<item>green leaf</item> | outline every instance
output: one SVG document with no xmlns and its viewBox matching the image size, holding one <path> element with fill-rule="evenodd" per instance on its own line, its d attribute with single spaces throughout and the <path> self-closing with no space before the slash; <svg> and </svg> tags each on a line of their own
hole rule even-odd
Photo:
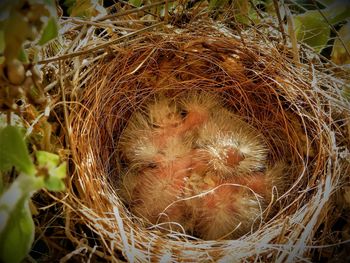
<svg viewBox="0 0 350 263">
<path fill-rule="evenodd" d="M 338 32 L 338 36 L 340 37 L 342 41 L 341 42 L 339 38 L 336 38 L 333 47 L 331 56 L 331 60 L 337 64 L 342 65 L 346 64 L 350 64 L 350 55 L 348 51 L 350 52 L 350 22 L 348 22 L 343 26 L 342 26 Z"/>
<path fill-rule="evenodd" d="M 10 169 L 15 166 L 17 170 L 24 173 L 28 175 L 34 176 L 36 171 L 33 163 L 30 157 L 28 150 L 24 141 L 23 136 L 18 127 L 12 126 L 7 126 L 4 128 L 0 128 L 0 171 L 6 171 Z"/>
<path fill-rule="evenodd" d="M 9 188 L 1 194 L 0 199 L 0 237 L 6 229 L 9 221 L 13 215 L 13 213 L 17 214 L 18 207 L 22 207 L 24 200 L 29 199 L 32 193 L 44 187 L 44 182 L 43 177 L 30 177 L 24 174 L 21 174 L 11 183 Z"/>
<path fill-rule="evenodd" d="M 52 171 L 52 176 L 54 177 L 58 177 L 56 178 L 62 179 L 66 177 L 67 164 L 68 163 L 64 162 Z"/>
<path fill-rule="evenodd" d="M 16 209 L 8 213 L 2 209 L 0 211 L 0 220 L 2 223 L 6 216 L 8 216 L 7 224 L 3 232 L 0 233 L 0 261 L 6 263 L 18 263 L 22 261 L 29 252 L 34 239 L 34 223 L 30 212 L 29 205 L 29 198 L 24 198 L 16 207 Z"/>
<path fill-rule="evenodd" d="M 51 177 L 45 181 L 45 185 L 47 189 L 47 190 L 52 191 L 64 191 L 65 189 L 65 185 L 63 181 L 57 178 Z"/>
<path fill-rule="evenodd" d="M 84 18 L 97 17 L 100 15 L 104 15 L 107 13 L 104 7 L 103 6 L 102 0 L 76 0 L 74 5 L 71 9 L 71 11 L 70 15 L 74 17 L 82 17 Z"/>
<path fill-rule="evenodd" d="M 51 17 L 48 21 L 44 29 L 40 39 L 38 43 L 39 45 L 43 45 L 47 43 L 49 41 L 57 37 L 58 33 L 58 27 L 56 19 L 53 17 Z"/>
<path fill-rule="evenodd" d="M 36 157 L 39 165 L 42 166 L 47 166 L 48 170 L 53 169 L 59 164 L 59 156 L 55 154 L 44 151 L 37 151 L 36 153 Z"/>
<path fill-rule="evenodd" d="M 129 0 L 129 3 L 134 6 L 136 7 L 140 7 L 142 3 L 142 0 Z"/>
<path fill-rule="evenodd" d="M 341 22 L 345 20 L 350 17 L 350 1 L 337 0 L 335 1 L 334 1 L 324 9 L 321 10 L 327 19 L 329 23 L 334 24 Z"/>
<path fill-rule="evenodd" d="M 49 179 L 48 177 L 45 181 L 45 184 L 46 188 L 50 191 L 61 191 L 65 190 L 65 185 L 62 179 L 65 178 L 66 174 L 66 164 L 65 162 L 61 164 L 61 165 L 54 169 L 50 170 L 49 175 Z"/>
<path fill-rule="evenodd" d="M 12 182 L 10 186 L 0 197 L 0 262 L 21 262 L 29 251 L 34 237 L 34 226 L 29 207 L 29 201 L 32 193 L 44 187 L 43 178 L 34 176 L 30 177 L 22 173 Z"/>
<path fill-rule="evenodd" d="M 0 53 L 3 53 L 5 46 L 4 32 L 1 30 L 0 31 Z"/>
<path fill-rule="evenodd" d="M 324 48 L 327 43 L 329 39 L 330 33 L 330 29 L 328 24 L 320 13 L 316 10 L 311 10 L 299 15 L 293 17 L 295 25 L 295 30 L 297 38 L 301 41 L 309 45 L 314 48 L 318 53 Z"/>
<path fill-rule="evenodd" d="M 254 9 L 252 5 L 253 4 L 255 5 L 257 1 L 252 1 L 251 3 L 247 1 L 243 0 L 236 0 L 233 5 L 236 12 L 235 15 L 235 20 L 241 23 L 246 25 L 250 25 L 252 20 L 254 23 L 258 23 L 260 19 L 257 13 Z"/>
<path fill-rule="evenodd" d="M 18 59 L 22 62 L 25 63 L 29 63 L 29 61 L 27 53 L 22 47 L 20 50 L 20 51 Z"/>
<path fill-rule="evenodd" d="M 44 183 L 46 188 L 51 191 L 61 191 L 65 190 L 65 185 L 62 179 L 65 178 L 66 174 L 66 162 L 64 162 L 58 166 L 60 160 L 58 155 L 43 151 L 37 151 L 36 154 L 37 161 L 39 166 L 47 168 L 48 174 L 44 175 L 45 177 Z"/>
<path fill-rule="evenodd" d="M 228 1 L 229 0 L 210 0 L 209 3 L 209 10 L 215 10 L 220 8 L 224 6 Z"/>
</svg>

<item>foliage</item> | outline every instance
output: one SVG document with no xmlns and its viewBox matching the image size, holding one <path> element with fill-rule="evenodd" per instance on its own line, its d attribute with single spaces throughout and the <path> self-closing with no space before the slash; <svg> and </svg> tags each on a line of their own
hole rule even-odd
<svg viewBox="0 0 350 263">
<path fill-rule="evenodd" d="M 302 41 L 314 48 L 317 52 L 321 52 L 322 50 L 327 44 L 330 38 L 331 32 L 331 25 L 335 25 L 345 20 L 350 18 L 350 4 L 340 0 L 336 0 L 331 3 L 328 1 L 319 1 L 327 7 L 319 10 L 309 10 L 301 14 L 296 14 L 294 17 L 297 38 Z M 336 49 L 343 49 L 344 47 L 338 43 L 338 44 L 333 46 L 333 53 L 335 52 L 337 54 L 337 58 L 335 62 L 342 62 L 338 55 L 342 54 L 345 55 L 345 53 Z M 340 31 L 345 33 L 346 29 L 340 29 Z M 340 36 L 345 40 L 344 36 Z"/>
<path fill-rule="evenodd" d="M 14 126 L 2 125 L 0 116 L 0 262 L 20 262 L 26 255 L 30 249 L 34 238 L 34 224 L 29 206 L 32 195 L 36 192 L 44 188 L 50 191 L 63 191 L 65 187 L 63 179 L 66 175 L 66 162 L 60 163 L 59 157 L 55 154 L 44 151 L 28 150 L 23 133 L 24 128 L 19 125 Z M 58 36 L 58 26 L 55 0 L 2 0 L 0 6 L 0 110 L 6 112 L 11 119 L 15 116 L 14 112 L 18 111 L 16 100 L 23 99 L 34 109 L 37 117 L 46 99 L 41 86 L 41 77 L 35 65 L 37 57 L 28 55 L 27 47 L 38 50 Z M 314 48 L 317 52 L 321 52 L 329 42 L 332 30 L 330 25 L 337 26 L 339 38 L 335 39 L 330 58 L 337 64 L 350 64 L 350 58 L 350 18 L 349 4 L 343 1 L 317 0 L 321 7 L 316 9 L 294 12 L 295 31 L 298 39 Z M 259 17 L 256 8 L 264 4 L 265 11 L 271 14 L 276 14 L 272 0 L 234 1 L 220 0 L 189 1 L 205 5 L 209 14 L 231 11 L 235 21 L 247 25 L 254 23 L 264 22 L 265 13 Z M 103 0 L 64 0 L 69 16 L 78 17 L 87 20 L 94 19 L 107 14 Z M 34 131 L 32 142 L 37 143 L 36 138 L 45 134 L 52 132 L 50 124 L 45 120 L 39 120 L 43 132 Z M 156 1 L 128 0 L 133 7 L 139 7 Z M 168 1 L 168 7 L 182 4 L 187 1 Z M 165 5 L 154 9 L 159 11 L 159 17 L 164 17 Z M 350 98 L 349 87 L 345 87 L 343 92 L 345 97 Z M 290 1 L 291 5 L 295 2 L 299 4 L 306 1 Z M 279 10 L 283 13 L 283 5 Z M 8 122 L 14 124 L 14 121 Z"/>
<path fill-rule="evenodd" d="M 129 1 L 132 5 L 136 7 L 140 7 L 142 3 L 142 0 L 129 0 Z"/>
<path fill-rule="evenodd" d="M 350 64 L 350 56 L 348 52 L 350 51 L 350 21 L 348 21 L 338 32 L 339 38 L 336 39 L 334 43 L 332 52 L 331 56 L 332 60 L 333 61 L 338 64 Z"/>
<path fill-rule="evenodd" d="M 294 31 L 298 40 L 312 47 L 315 51 L 320 53 L 330 42 L 335 26 L 341 27 L 337 32 L 337 36 L 332 47 L 332 52 L 331 59 L 338 64 L 347 64 L 350 60 L 349 48 L 350 44 L 349 33 L 349 22 L 344 23 L 350 19 L 350 2 L 341 0 L 322 0 L 314 1 L 298 0 L 288 2 L 288 7 L 294 10 L 292 18 L 294 22 Z M 209 11 L 227 10 L 233 10 L 234 20 L 242 24 L 249 25 L 253 22 L 256 24 L 262 23 L 266 13 L 276 17 L 276 9 L 272 0 L 235 1 L 231 3 L 225 0 L 208 0 L 208 7 Z M 284 4 L 279 3 L 278 10 L 283 20 L 286 15 Z M 257 8 L 259 11 L 259 6 L 263 6 L 264 11 L 260 9 L 260 16 L 257 15 Z"/>
<path fill-rule="evenodd" d="M 55 2 L 52 0 L 41 1 L 37 0 L 28 1 L 24 0 L 17 0 L 15 1 L 7 0 L 5 1 L 1 1 L 0 6 L 0 10 L 2 10 L 2 14 L 0 24 L 0 31 L 3 32 L 4 38 L 3 37 L 4 45 L 4 57 L 9 61 L 17 59 L 20 53 L 22 46 L 25 41 L 34 41 L 38 35 L 41 35 L 43 40 L 38 44 L 42 45 L 57 36 L 57 26 L 55 29 L 52 25 L 55 21 L 56 15 L 57 17 Z M 21 31 L 21 34 L 17 33 Z M 51 22 L 47 22 L 51 20 Z"/>
<path fill-rule="evenodd" d="M 315 10 L 311 10 L 302 14 L 294 16 L 294 20 L 296 31 L 297 39 L 301 40 L 314 48 L 318 53 L 324 48 L 328 41 L 330 34 L 330 29 L 328 24 L 321 15 L 319 11 Z"/>
<path fill-rule="evenodd" d="M 0 2 L 0 63 L 0 109 L 7 114 L 0 114 L 1 118 L 5 115 L 10 117 L 7 125 L 0 123 L 0 262 L 21 262 L 30 250 L 34 237 L 35 229 L 29 205 L 32 194 L 43 188 L 53 191 L 60 191 L 65 189 L 63 180 L 66 174 L 66 163 L 60 164 L 58 156 L 51 153 L 40 151 L 34 152 L 36 156 L 36 163 L 34 163 L 24 140 L 23 129 L 18 126 L 11 126 L 14 113 L 18 108 L 16 101 L 20 99 L 33 104 L 45 103 L 45 97 L 42 90 L 40 73 L 34 64 L 36 57 L 29 57 L 24 46 L 25 45 L 37 50 L 57 36 L 58 32 L 56 5 L 54 0 L 7 0 Z"/>
<path fill-rule="evenodd" d="M 101 0 L 65 0 L 64 4 L 67 8 L 68 14 L 73 17 L 89 18 L 94 17 L 98 17 L 101 15 L 105 15 L 106 11 L 103 6 L 103 1 Z"/>
<path fill-rule="evenodd" d="M 26 255 L 29 251 L 34 238 L 34 224 L 29 207 L 29 202 L 33 193 L 43 188 L 54 191 L 60 191 L 65 189 L 62 179 L 66 176 L 66 162 L 60 164 L 59 157 L 51 153 L 40 151 L 36 152 L 37 165 L 35 165 L 31 159 L 27 148 L 25 144 L 24 137 L 19 128 L 14 126 L 7 126 L 0 129 L 0 172 L 4 175 L 14 166 L 20 175 L 8 186 L 2 185 L 3 190 L 0 197 L 0 258 L 1 262 L 20 262 Z"/>
</svg>

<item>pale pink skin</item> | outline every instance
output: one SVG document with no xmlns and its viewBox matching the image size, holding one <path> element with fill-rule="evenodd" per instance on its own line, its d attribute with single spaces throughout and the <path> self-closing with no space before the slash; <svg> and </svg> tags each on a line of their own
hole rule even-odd
<svg viewBox="0 0 350 263">
<path fill-rule="evenodd" d="M 157 145 L 157 146 L 161 148 L 165 146 L 166 142 L 172 137 L 182 137 L 184 136 L 186 132 L 193 130 L 201 125 L 208 120 L 208 114 L 206 113 L 193 112 L 189 112 L 184 120 L 179 125 L 178 123 L 165 125 L 160 129 L 155 131 L 153 140 Z"/>
<path fill-rule="evenodd" d="M 187 155 L 168 162 L 162 154 L 158 154 L 153 158 L 154 168 L 146 168 L 135 178 L 138 182 L 132 195 L 134 201 L 131 208 L 138 214 L 146 218 L 152 223 L 156 223 L 164 221 L 173 221 L 182 224 L 184 219 L 184 202 L 176 201 L 183 197 L 183 193 L 186 179 L 197 164 L 193 159 L 194 150 Z M 205 114 L 201 114 L 190 111 L 182 123 L 170 124 L 165 125 L 159 129 L 155 130 L 152 140 L 161 151 L 166 145 L 169 139 L 173 137 L 183 137 L 185 133 L 203 124 L 209 117 Z M 165 216 L 159 216 L 161 213 L 165 213 Z"/>
<path fill-rule="evenodd" d="M 209 176 L 210 183 L 201 182 L 201 185 L 196 185 L 190 192 L 189 196 L 196 196 L 194 200 L 186 203 L 192 209 L 194 222 L 197 234 L 203 238 L 209 240 L 225 237 L 241 223 L 243 223 L 233 235 L 237 237 L 249 231 L 253 220 L 259 215 L 259 204 L 256 202 L 251 208 L 244 203 L 250 203 L 257 200 L 253 193 L 254 192 L 264 198 L 268 196 L 270 192 L 266 178 L 263 173 L 256 172 L 256 173 L 241 177 L 237 176 L 233 176 L 228 178 L 222 178 L 214 174 Z M 197 174 L 203 174 L 208 168 L 207 161 L 203 158 L 192 164 L 193 172 Z M 241 159 L 241 155 L 232 153 L 228 157 L 227 164 L 238 165 Z"/>
</svg>

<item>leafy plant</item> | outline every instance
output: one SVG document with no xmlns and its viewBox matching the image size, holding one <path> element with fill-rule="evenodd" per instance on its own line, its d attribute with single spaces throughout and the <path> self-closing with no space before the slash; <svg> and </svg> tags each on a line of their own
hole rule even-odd
<svg viewBox="0 0 350 263">
<path fill-rule="evenodd" d="M 66 175 L 66 162 L 60 164 L 59 157 L 51 153 L 40 151 L 36 152 L 37 165 L 32 160 L 25 144 L 24 137 L 19 127 L 13 126 L 7 126 L 0 129 L 0 171 L 3 175 L 14 166 L 20 175 L 8 186 L 3 185 L 4 190 L 1 192 L 0 201 L 0 262 L 21 262 L 29 251 L 34 238 L 34 224 L 29 207 L 29 202 L 33 193 L 43 188 L 53 191 L 61 191 L 65 189 L 63 180 Z"/>
<path fill-rule="evenodd" d="M 64 4 L 67 8 L 68 14 L 73 17 L 77 17 L 88 18 L 95 17 L 95 18 L 101 15 L 106 15 L 106 11 L 104 7 L 103 6 L 103 0 L 64 0 Z"/>
<path fill-rule="evenodd" d="M 325 8 L 318 10 L 309 10 L 301 14 L 297 14 L 293 17 L 295 25 L 295 29 L 298 40 L 302 41 L 314 48 L 317 52 L 321 52 L 328 42 L 331 34 L 331 25 L 335 25 L 350 18 L 350 3 L 339 0 L 331 1 L 320 0 L 319 2 L 325 6 Z M 333 47 L 333 53 L 332 57 L 336 63 L 342 63 L 347 61 L 347 59 L 341 59 L 340 57 L 346 56 L 343 44 L 338 39 Z M 349 42 L 346 36 L 347 30 L 347 24 L 344 29 L 339 29 L 339 36 L 347 43 Z"/>
<path fill-rule="evenodd" d="M 0 122 L 0 262 L 21 262 L 30 250 L 34 238 L 35 228 L 29 205 L 32 195 L 39 190 L 45 188 L 52 191 L 61 191 L 65 189 L 63 179 L 66 174 L 66 163 L 61 164 L 58 155 L 41 151 L 35 151 L 36 162 L 34 162 L 29 152 L 24 139 L 23 129 L 18 126 L 4 125 Z M 22 98 L 28 104 L 39 104 L 46 101 L 42 89 L 40 72 L 35 66 L 36 56 L 29 57 L 24 45 L 34 50 L 34 54 L 44 45 L 57 36 L 58 30 L 55 0 L 6 0 L 0 2 L 0 92 L 0 110 L 7 112 L 8 123 L 13 123 L 12 118 L 18 109 L 16 101 Z M 6 114 L 0 114 L 0 120 Z"/>
</svg>

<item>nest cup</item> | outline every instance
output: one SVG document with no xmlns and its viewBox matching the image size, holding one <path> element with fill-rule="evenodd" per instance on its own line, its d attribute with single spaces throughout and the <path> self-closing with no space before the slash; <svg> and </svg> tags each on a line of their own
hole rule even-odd
<svg viewBox="0 0 350 263">
<path fill-rule="evenodd" d="M 212 25 L 202 26 L 194 30 L 183 29 L 180 35 L 175 29 L 160 33 L 144 33 L 141 38 L 123 46 L 111 46 L 109 55 L 100 59 L 87 69 L 79 100 L 71 109 L 71 138 L 74 163 L 77 169 L 72 178 L 67 201 L 74 210 L 68 209 L 71 230 L 78 224 L 87 225 L 95 234 L 94 244 L 87 245 L 98 256 L 116 260 L 122 258 L 128 261 L 197 262 L 216 261 L 227 262 L 258 258 L 262 260 L 294 260 L 313 257 L 317 250 L 312 248 L 328 242 L 325 238 L 330 232 L 335 219 L 326 216 L 332 209 L 332 195 L 344 180 L 341 176 L 349 172 L 349 163 L 343 153 L 350 144 L 346 121 L 349 117 L 349 104 L 341 94 L 341 82 L 335 80 L 322 63 L 308 61 L 306 57 L 307 51 L 301 54 L 305 64 L 293 62 L 292 56 L 285 47 L 252 31 L 244 32 L 237 36 L 229 30 Z M 257 228 L 236 240 L 218 240 L 206 241 L 175 231 L 161 231 L 161 226 L 150 225 L 130 212 L 120 199 L 117 185 L 120 169 L 116 149 L 120 135 L 132 113 L 140 109 L 144 102 L 160 93 L 175 97 L 196 90 L 213 92 L 220 98 L 225 106 L 263 134 L 269 149 L 268 162 L 272 164 L 281 161 L 287 163 L 289 168 L 283 175 L 283 191 L 275 189 L 271 203 L 263 213 Z M 72 238 L 79 242 L 72 232 Z"/>
</svg>

